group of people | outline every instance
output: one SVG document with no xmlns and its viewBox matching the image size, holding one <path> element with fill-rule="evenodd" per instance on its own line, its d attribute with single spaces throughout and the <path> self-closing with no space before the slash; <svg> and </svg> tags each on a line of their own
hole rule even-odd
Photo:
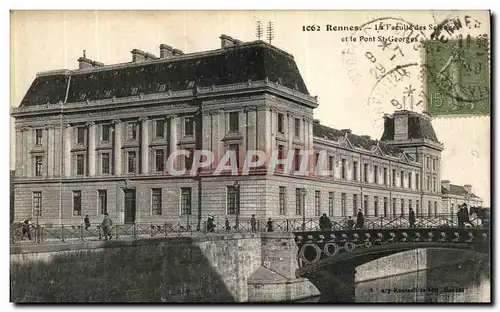
<svg viewBox="0 0 500 312">
<path fill-rule="evenodd" d="M 214 232 L 216 228 L 216 223 L 214 217 L 210 214 L 209 214 L 207 219 L 206 226 L 207 232 Z M 254 214 L 253 214 L 250 220 L 250 231 L 253 233 L 257 232 L 257 221 Z M 269 232 L 273 232 L 273 222 L 271 218 L 268 218 L 268 220 L 266 224 L 266 231 Z M 225 221 L 225 223 L 224 228 L 226 232 L 230 232 L 232 228 L 229 220 L 226 216 Z M 238 224 L 234 226 L 234 230 L 238 230 L 239 224 Z"/>
<path fill-rule="evenodd" d="M 356 216 L 356 222 L 353 220 L 351 216 L 348 217 L 346 225 L 346 229 L 348 230 L 352 230 L 356 228 L 358 229 L 362 229 L 364 227 L 364 223 L 365 219 L 363 213 L 360 208 Z M 332 229 L 332 222 L 325 213 L 320 217 L 319 222 L 320 230 L 323 231 L 327 231 Z"/>
<path fill-rule="evenodd" d="M 463 203 L 465 204 L 460 205 L 457 214 L 457 218 L 459 227 L 462 228 L 465 226 L 465 222 L 473 227 L 475 226 L 470 222 L 469 216 L 469 212 L 467 208 L 467 204 Z"/>
</svg>

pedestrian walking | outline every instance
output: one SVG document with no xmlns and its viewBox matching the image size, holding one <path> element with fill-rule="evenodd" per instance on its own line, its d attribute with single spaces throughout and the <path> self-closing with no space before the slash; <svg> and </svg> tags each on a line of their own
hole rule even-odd
<svg viewBox="0 0 500 312">
<path fill-rule="evenodd" d="M 351 216 L 349 216 L 347 222 L 347 229 L 349 230 L 353 230 L 354 228 L 354 221 Z"/>
<path fill-rule="evenodd" d="M 227 217 L 226 216 L 225 223 L 225 228 L 226 232 L 230 232 L 231 228 L 230 223 Z"/>
<path fill-rule="evenodd" d="M 273 232 L 273 223 L 270 217 L 267 222 L 267 232 Z"/>
<path fill-rule="evenodd" d="M 254 214 L 253 213 L 250 221 L 251 225 L 251 232 L 256 232 L 256 219 Z"/>
<path fill-rule="evenodd" d="M 87 214 L 84 219 L 85 229 L 85 230 L 89 230 L 87 229 L 91 226 L 90 222 L 89 217 Z"/>
<path fill-rule="evenodd" d="M 329 231 L 331 228 L 331 222 L 329 218 L 327 217 L 326 213 L 323 213 L 319 220 L 320 230 L 323 231 Z"/>
<path fill-rule="evenodd" d="M 212 215 L 210 214 L 208 215 L 207 224 L 207 232 L 213 232 L 214 230 L 215 225 L 214 223 L 214 219 Z"/>
<path fill-rule="evenodd" d="M 363 213 L 360 208 L 357 213 L 356 228 L 360 229 L 364 227 L 364 217 Z"/>
<path fill-rule="evenodd" d="M 111 230 L 113 222 L 112 221 L 109 217 L 109 214 L 105 212 L 103 220 L 101 224 L 102 227 L 105 240 L 112 239 L 112 235 Z"/>
<path fill-rule="evenodd" d="M 31 229 L 33 225 L 31 217 L 27 218 L 22 224 L 22 238 L 24 239 L 25 234 L 27 234 L 28 240 L 32 241 L 31 233 Z"/>
<path fill-rule="evenodd" d="M 409 213 L 409 222 L 410 228 L 415 228 L 415 224 L 416 220 L 415 213 L 412 208 L 410 208 Z"/>
</svg>

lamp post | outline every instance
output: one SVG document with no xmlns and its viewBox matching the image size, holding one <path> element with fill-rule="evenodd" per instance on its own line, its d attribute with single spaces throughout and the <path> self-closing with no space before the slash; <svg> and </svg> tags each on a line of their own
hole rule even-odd
<svg viewBox="0 0 500 312">
<path fill-rule="evenodd" d="M 301 193 L 303 199 L 302 208 L 302 212 L 303 222 L 302 227 L 304 232 L 306 230 L 306 226 L 305 209 L 305 202 L 306 194 L 307 192 L 305 188 L 302 188 Z"/>
<path fill-rule="evenodd" d="M 236 223 L 235 228 L 237 232 L 239 229 L 239 223 L 240 205 L 240 186 L 238 181 L 235 181 L 233 185 L 236 191 L 236 199 L 235 197 L 236 204 L 235 202 L 236 208 Z"/>
</svg>

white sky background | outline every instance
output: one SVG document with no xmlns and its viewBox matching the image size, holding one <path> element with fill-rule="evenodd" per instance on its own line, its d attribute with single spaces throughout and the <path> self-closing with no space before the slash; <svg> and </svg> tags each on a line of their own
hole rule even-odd
<svg viewBox="0 0 500 312">
<path fill-rule="evenodd" d="M 412 45 L 401 44 L 405 56 L 389 62 L 388 55 L 377 54 L 377 43 L 347 45 L 340 38 L 351 35 L 350 31 L 327 32 L 324 25 L 355 26 L 380 17 L 401 18 L 414 24 L 423 25 L 442 21 L 445 17 L 458 15 L 450 12 L 437 12 L 359 11 L 252 11 L 192 12 L 142 11 L 39 11 L 35 12 L 16 12 L 11 15 L 11 106 L 18 106 L 38 72 L 59 69 L 74 69 L 78 67 L 77 59 L 85 48 L 88 58 L 108 64 L 113 64 L 132 61 L 130 51 L 135 48 L 158 55 L 160 43 L 165 43 L 188 53 L 220 48 L 220 34 L 226 34 L 243 41 L 255 40 L 255 25 L 257 20 L 274 22 L 275 36 L 272 44 L 294 55 L 296 62 L 311 95 L 318 95 L 319 106 L 313 114 L 324 124 L 338 129 L 349 128 L 356 134 L 366 134 L 379 139 L 382 133 L 381 112 L 391 113 L 394 109 L 390 102 L 392 98 L 401 98 L 405 87 L 412 86 L 418 95 L 422 85 L 416 74 L 417 67 L 409 69 L 413 76 L 390 89 L 377 90 L 371 94 L 376 79 L 370 72 L 371 65 L 364 54 L 368 51 L 373 52 L 389 70 L 391 64 L 405 64 L 420 61 L 419 53 L 411 49 Z M 442 154 L 442 179 L 449 179 L 454 185 L 472 184 L 474 192 L 484 199 L 484 206 L 490 206 L 490 117 L 471 117 L 465 118 L 447 117 L 432 120 L 433 125 L 439 140 L 444 144 L 445 149 Z M 470 12 L 470 16 L 482 22 L 481 29 L 471 30 L 481 33 L 489 33 L 488 12 Z M 11 136 L 10 167 L 14 168 L 14 150 L 13 119 L 11 118 Z M 320 25 L 321 32 L 302 32 L 302 25 Z M 355 65 L 349 65 L 344 53 L 348 47 Z M 357 78 L 353 78 L 353 72 L 359 74 Z M 369 102 L 370 96 L 377 98 Z"/>
</svg>

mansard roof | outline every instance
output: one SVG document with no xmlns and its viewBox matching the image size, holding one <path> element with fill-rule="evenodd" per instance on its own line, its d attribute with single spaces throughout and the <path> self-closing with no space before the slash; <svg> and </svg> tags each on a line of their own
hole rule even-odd
<svg viewBox="0 0 500 312">
<path fill-rule="evenodd" d="M 461 196 L 465 197 L 467 194 L 467 190 L 462 186 L 451 184 L 450 183 L 450 188 L 449 190 L 442 186 L 441 189 L 442 194 L 447 194 Z M 471 198 L 479 198 L 478 196 L 472 193 L 470 193 Z"/>
<path fill-rule="evenodd" d="M 291 55 L 262 41 L 256 41 L 216 50 L 182 55 L 169 58 L 107 66 L 86 70 L 60 71 L 37 76 L 21 102 L 21 106 L 43 105 L 48 103 L 53 104 L 60 102 L 67 103 L 97 100 L 114 97 L 119 98 L 133 95 L 148 94 L 191 89 L 196 86 L 206 87 L 269 79 L 268 80 L 309 95 L 307 88 L 295 62 Z"/>
<path fill-rule="evenodd" d="M 355 147 L 364 149 L 368 151 L 372 151 L 373 147 L 378 145 L 381 151 L 386 155 L 397 157 L 404 151 L 401 149 L 382 142 L 373 140 L 367 136 L 362 136 L 349 133 L 339 130 L 317 123 L 313 123 L 313 136 L 330 140 L 338 141 L 339 138 L 346 137 L 350 144 Z"/>
<path fill-rule="evenodd" d="M 433 128 L 430 120 L 421 115 L 417 114 L 408 114 L 408 139 L 427 139 L 437 143 L 439 143 L 437 137 Z M 383 141 L 390 140 L 394 140 L 394 117 L 386 117 L 385 120 L 384 131 L 381 140 Z"/>
</svg>

